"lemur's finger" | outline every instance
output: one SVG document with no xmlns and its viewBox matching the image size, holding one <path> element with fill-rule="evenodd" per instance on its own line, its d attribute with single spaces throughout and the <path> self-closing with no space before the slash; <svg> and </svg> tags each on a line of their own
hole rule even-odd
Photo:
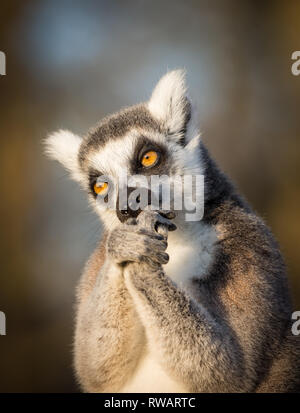
<svg viewBox="0 0 300 413">
<path fill-rule="evenodd" d="M 163 264 L 167 264 L 169 260 L 169 255 L 167 253 L 163 252 L 161 253 L 156 254 L 157 259 L 159 263 Z"/>
<path fill-rule="evenodd" d="M 156 227 L 155 225 L 155 229 L 158 233 L 158 228 L 162 226 L 166 227 L 168 231 L 174 231 L 178 228 L 177 227 L 174 223 L 170 222 L 166 222 L 160 223 L 162 222 L 157 222 Z"/>
<path fill-rule="evenodd" d="M 139 226 L 153 233 L 158 233 L 166 239 L 168 231 L 173 231 L 177 228 L 176 225 L 156 211 L 145 210 L 141 212 L 138 218 L 138 222 Z M 159 230 L 160 225 L 165 228 Z M 165 213 L 169 213 L 172 211 L 165 211 Z"/>
<path fill-rule="evenodd" d="M 160 265 L 160 263 L 158 261 L 154 260 L 153 259 L 146 256 L 143 256 L 141 259 L 141 261 L 145 263 L 155 270 L 157 270 L 157 269 Z"/>
<path fill-rule="evenodd" d="M 162 235 L 165 239 L 167 237 L 168 233 L 168 229 L 167 225 L 163 224 L 158 224 L 157 226 L 157 230 L 158 234 Z"/>
<path fill-rule="evenodd" d="M 152 239 L 163 240 L 164 238 L 163 236 L 152 231 L 150 231 L 144 228 L 142 228 L 138 230 L 137 233 L 142 235 L 146 235 Z"/>
<path fill-rule="evenodd" d="M 143 243 L 146 248 L 146 252 L 147 254 L 151 254 L 152 251 L 159 252 L 161 252 L 167 249 L 168 245 L 167 241 L 165 239 L 161 240 L 154 239 L 152 238 L 146 237 L 141 239 L 141 243 Z"/>
<path fill-rule="evenodd" d="M 170 222 L 166 222 L 163 224 L 156 224 L 156 231 L 160 234 L 164 236 L 166 238 L 168 234 L 168 231 L 173 231 L 177 228 L 175 224 Z M 174 219 L 176 215 L 175 212 L 168 210 L 161 210 L 157 212 L 159 213 L 159 215 L 168 220 L 173 219 Z"/>
<path fill-rule="evenodd" d="M 169 231 L 173 231 L 177 228 L 175 224 L 173 223 L 168 219 L 163 216 L 159 213 L 157 215 L 156 230 L 157 232 L 159 224 L 166 226 Z"/>
<path fill-rule="evenodd" d="M 164 217 L 168 219 L 173 219 L 177 216 L 176 215 L 174 211 L 166 210 L 159 210 L 158 213 Z"/>
<path fill-rule="evenodd" d="M 158 265 L 163 264 L 167 264 L 169 260 L 169 255 L 166 253 L 163 252 L 161 253 L 152 254 L 151 256 L 144 256 L 140 259 L 153 267 L 155 267 Z"/>
<path fill-rule="evenodd" d="M 156 232 L 155 229 L 155 225 L 157 221 L 157 212 L 148 210 L 143 210 L 138 217 L 138 222 L 140 226 L 141 227 L 151 232 Z"/>
</svg>

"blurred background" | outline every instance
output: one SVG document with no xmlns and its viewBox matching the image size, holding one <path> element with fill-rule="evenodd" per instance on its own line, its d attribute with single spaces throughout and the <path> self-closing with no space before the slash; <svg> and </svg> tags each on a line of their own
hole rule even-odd
<svg viewBox="0 0 300 413">
<path fill-rule="evenodd" d="M 0 50 L 7 54 L 7 76 L 0 76 L 0 137 L 1 233 L 0 310 L 7 315 L 7 336 L 0 336 L 0 392 L 78 392 L 72 369 L 72 347 L 74 291 L 83 266 L 101 233 L 101 224 L 88 207 L 84 193 L 70 181 L 61 167 L 45 158 L 41 141 L 46 134 L 59 128 L 68 128 L 77 133 L 83 133 L 103 116 L 122 107 L 146 100 L 158 79 L 168 69 L 186 67 L 191 94 L 199 104 L 203 136 L 211 153 L 273 230 L 282 247 L 288 267 L 295 308 L 300 310 L 300 255 L 299 251 L 300 215 L 300 150 L 300 78 L 291 74 L 291 53 L 300 49 L 300 1 L 222 1 L 176 0 L 62 1 L 54 0 L 4 1 L 0 5 Z"/>
</svg>

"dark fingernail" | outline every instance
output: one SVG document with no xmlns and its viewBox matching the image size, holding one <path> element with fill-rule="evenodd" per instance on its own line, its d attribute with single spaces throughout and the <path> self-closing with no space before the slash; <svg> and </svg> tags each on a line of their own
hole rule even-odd
<svg viewBox="0 0 300 413">
<path fill-rule="evenodd" d="M 152 235 L 153 238 L 159 240 L 164 240 L 165 238 L 164 239 L 163 235 L 156 233 Z"/>
<path fill-rule="evenodd" d="M 171 223 L 170 225 L 169 223 L 168 229 L 169 231 L 173 231 L 177 229 L 177 226 L 175 224 Z"/>
<path fill-rule="evenodd" d="M 159 252 L 158 257 L 160 260 L 161 261 L 165 263 L 167 263 L 169 260 L 169 255 L 166 253 L 160 253 Z"/>
<path fill-rule="evenodd" d="M 169 218 L 167 219 L 172 219 L 176 217 L 176 216 L 175 212 L 171 211 L 163 211 L 159 212 L 160 214 L 161 215 L 164 217 Z"/>
<path fill-rule="evenodd" d="M 177 216 L 176 215 L 173 211 L 171 211 L 167 214 L 167 218 L 169 219 L 173 219 Z"/>
</svg>

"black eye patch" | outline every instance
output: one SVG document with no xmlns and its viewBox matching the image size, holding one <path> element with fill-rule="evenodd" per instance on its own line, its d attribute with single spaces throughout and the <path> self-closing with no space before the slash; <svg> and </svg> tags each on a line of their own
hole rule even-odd
<svg viewBox="0 0 300 413">
<path fill-rule="evenodd" d="M 135 149 L 130 165 L 130 171 L 132 175 L 137 174 L 142 174 L 149 175 L 147 174 L 159 175 L 162 170 L 165 175 L 166 173 L 166 162 L 168 158 L 167 152 L 167 148 L 163 145 L 153 141 L 145 137 L 141 137 Z M 145 154 L 150 151 L 154 151 L 158 154 L 158 158 L 155 164 L 151 167 L 147 167 L 143 166 L 141 162 Z"/>
<path fill-rule="evenodd" d="M 97 195 L 94 190 L 94 186 L 97 182 L 98 178 L 103 175 L 101 172 L 93 169 L 90 169 L 89 172 L 89 187 L 91 195 L 96 198 L 97 196 Z M 104 181 L 106 181 L 105 178 Z"/>
</svg>

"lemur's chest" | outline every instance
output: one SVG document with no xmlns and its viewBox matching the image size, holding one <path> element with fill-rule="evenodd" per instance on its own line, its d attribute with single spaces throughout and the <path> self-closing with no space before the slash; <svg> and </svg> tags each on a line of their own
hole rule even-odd
<svg viewBox="0 0 300 413">
<path fill-rule="evenodd" d="M 184 393 L 189 391 L 183 385 L 168 375 L 168 373 L 164 371 L 159 362 L 154 356 L 151 349 L 147 349 L 141 358 L 135 372 L 130 380 L 125 385 L 120 392 L 125 393 Z"/>
<path fill-rule="evenodd" d="M 217 234 L 214 227 L 198 223 L 197 228 L 198 230 L 190 234 L 190 236 L 174 232 L 169 234 L 168 247 L 167 251 L 169 255 L 170 259 L 167 265 L 163 266 L 166 273 L 178 286 L 186 289 L 189 285 L 192 278 L 199 278 L 206 277 L 208 274 L 209 268 L 214 260 L 217 240 Z"/>
<path fill-rule="evenodd" d="M 180 234 L 173 233 L 169 234 L 168 245 L 167 251 L 170 257 L 169 263 L 163 266 L 167 276 L 171 278 L 179 287 L 183 289 L 189 294 L 193 295 L 190 280 L 196 277 L 203 277 L 208 275 L 209 267 L 213 261 L 215 254 L 217 235 L 215 230 L 211 227 L 202 225 L 199 232 L 190 237 L 181 237 Z M 123 387 L 122 392 L 161 392 L 165 393 L 188 392 L 184 385 L 178 382 L 167 373 L 161 366 L 159 359 L 160 349 L 150 347 L 150 343 L 145 343 L 144 353 L 139 362 L 136 370 L 133 376 L 127 384 Z"/>
</svg>

